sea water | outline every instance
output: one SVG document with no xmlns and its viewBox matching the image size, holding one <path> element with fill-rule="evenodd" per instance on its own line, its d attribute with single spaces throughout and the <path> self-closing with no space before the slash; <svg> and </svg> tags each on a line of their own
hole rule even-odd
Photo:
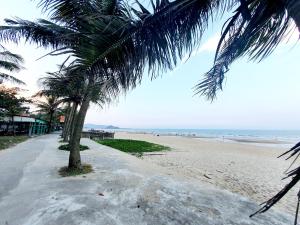
<svg viewBox="0 0 300 225">
<path fill-rule="evenodd" d="M 271 146 L 282 147 L 290 147 L 300 141 L 300 130 L 252 130 L 230 129 L 151 129 L 129 128 L 123 128 L 111 130 L 116 132 L 121 131 L 137 133 L 149 133 L 155 135 L 160 135 L 183 136 L 197 138 L 214 139 L 219 141 L 234 142 L 238 141 L 238 142 L 250 144 Z"/>
</svg>

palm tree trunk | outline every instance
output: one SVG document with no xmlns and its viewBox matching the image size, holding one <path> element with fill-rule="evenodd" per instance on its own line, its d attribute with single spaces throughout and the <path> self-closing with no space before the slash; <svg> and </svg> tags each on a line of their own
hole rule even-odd
<svg viewBox="0 0 300 225">
<path fill-rule="evenodd" d="M 78 113 L 75 117 L 74 123 L 74 129 L 70 137 L 69 148 L 70 148 L 69 163 L 68 167 L 71 168 L 81 168 L 80 146 L 81 133 L 83 128 L 84 122 L 89 105 L 90 101 L 90 99 L 87 95 L 83 100 L 80 109 Z"/>
<path fill-rule="evenodd" d="M 63 141 L 66 142 L 69 140 L 69 136 L 71 135 L 75 118 L 76 114 L 77 106 L 78 108 L 78 103 L 73 103 L 73 105 L 72 105 L 68 121 L 67 129 L 64 137 Z"/>
<path fill-rule="evenodd" d="M 72 104 L 68 103 L 67 110 L 66 112 L 64 124 L 61 137 L 64 138 L 66 134 L 67 128 L 69 124 L 69 120 L 71 111 L 71 105 Z"/>
<path fill-rule="evenodd" d="M 74 132 L 75 122 L 75 121 L 77 110 L 79 103 L 75 102 L 77 103 L 74 103 L 74 109 L 72 119 L 70 122 L 70 124 L 68 136 L 72 136 L 73 132 Z"/>
<path fill-rule="evenodd" d="M 286 3 L 286 7 L 289 15 L 294 21 L 300 33 L 300 1 L 298 0 L 287 0 Z"/>
<path fill-rule="evenodd" d="M 48 132 L 49 134 L 52 130 L 52 126 L 53 114 L 53 113 L 55 113 L 51 111 L 50 113 L 49 126 Z"/>
<path fill-rule="evenodd" d="M 62 138 L 63 138 L 63 142 L 67 142 L 68 140 L 69 130 L 72 117 L 72 112 L 73 106 L 71 106 L 69 113 L 65 122 L 63 133 Z"/>
</svg>

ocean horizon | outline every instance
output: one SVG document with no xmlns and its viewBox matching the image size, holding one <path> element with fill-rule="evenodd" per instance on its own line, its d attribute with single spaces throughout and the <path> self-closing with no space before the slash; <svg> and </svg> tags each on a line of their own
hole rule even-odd
<svg viewBox="0 0 300 225">
<path fill-rule="evenodd" d="M 200 138 L 213 139 L 221 141 L 245 142 L 255 144 L 271 146 L 290 147 L 300 141 L 300 130 L 281 130 L 277 129 L 272 130 L 250 129 L 177 129 L 155 128 L 121 128 L 117 129 L 102 129 L 105 130 L 116 132 L 146 133 L 156 135 L 181 136 L 189 137 L 194 138 Z M 85 127 L 85 130 L 88 130 L 88 127 Z"/>
</svg>

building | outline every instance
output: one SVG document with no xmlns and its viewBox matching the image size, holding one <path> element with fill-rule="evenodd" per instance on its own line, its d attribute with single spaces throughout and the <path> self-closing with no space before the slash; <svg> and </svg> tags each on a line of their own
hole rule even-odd
<svg viewBox="0 0 300 225">
<path fill-rule="evenodd" d="M 15 133 L 19 135 L 26 135 L 30 136 L 39 135 L 47 133 L 48 129 L 48 122 L 43 120 L 38 119 L 28 116 L 16 116 L 12 117 L 8 117 L 0 118 L 0 135 L 9 135 L 14 133 L 14 129 L 12 128 L 15 128 Z"/>
</svg>

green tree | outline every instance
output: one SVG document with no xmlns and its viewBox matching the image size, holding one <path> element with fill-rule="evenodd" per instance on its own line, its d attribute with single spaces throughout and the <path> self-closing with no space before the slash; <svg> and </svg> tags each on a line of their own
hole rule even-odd
<svg viewBox="0 0 300 225">
<path fill-rule="evenodd" d="M 240 57 L 246 56 L 253 60 L 261 60 L 270 55 L 277 46 L 288 34 L 293 28 L 293 22 L 300 32 L 300 0 L 209 0 L 205 1 L 195 0 L 176 0 L 171 2 L 167 0 L 156 1 L 155 5 L 151 0 L 153 8 L 151 12 L 138 3 L 140 10 L 132 9 L 139 23 L 134 23 L 135 27 L 131 28 L 131 33 L 117 41 L 104 52 L 99 58 L 103 57 L 109 52 L 121 45 L 126 40 L 133 38 L 136 42 L 141 43 L 156 55 L 165 45 L 169 48 L 166 52 L 171 52 L 173 56 L 177 56 L 182 57 L 184 50 L 191 50 L 194 46 L 198 44 L 203 33 L 208 24 L 209 19 L 215 21 L 218 14 L 227 15 L 223 12 L 233 12 L 233 15 L 227 19 L 223 27 L 221 35 L 216 52 L 213 67 L 204 76 L 204 78 L 195 88 L 196 93 L 206 96 L 210 100 L 214 100 L 218 90 L 222 90 L 222 84 L 231 64 Z M 288 172 L 288 177 L 292 178 L 291 182 L 283 188 L 280 192 L 267 202 L 259 212 L 264 212 L 275 204 L 293 187 L 300 181 L 300 166 L 295 169 Z M 292 153 L 288 158 L 294 157 L 298 158 L 300 153 L 299 143 L 285 154 Z M 159 64 L 171 69 L 172 63 L 176 64 L 176 59 L 169 57 L 166 53 L 166 64 Z M 124 53 L 129 61 L 134 60 L 134 56 L 129 53 Z M 151 52 L 148 59 L 153 61 L 162 59 L 155 56 L 151 58 Z"/>
<path fill-rule="evenodd" d="M 23 97 L 17 97 L 19 90 L 18 88 L 6 88 L 3 84 L 0 88 L 0 116 L 3 117 L 7 117 L 11 119 L 11 124 L 13 128 L 13 133 L 14 137 L 16 133 L 15 127 L 14 116 L 20 115 L 21 114 L 27 112 L 29 108 L 24 105 L 26 103 L 30 103 L 31 101 Z M 7 129 L 9 125 L 10 124 L 8 124 Z"/>
<path fill-rule="evenodd" d="M 53 128 L 53 122 L 55 115 L 55 114 L 59 109 L 59 105 L 61 104 L 61 100 L 59 100 L 57 96 L 44 96 L 45 100 L 43 101 L 37 100 L 33 103 L 38 107 L 38 111 L 37 109 L 36 112 L 46 115 L 46 116 L 48 120 L 48 133 L 52 132 Z"/>
<path fill-rule="evenodd" d="M 131 87 L 134 87 L 140 80 L 142 76 L 144 67 L 147 65 L 150 71 L 155 71 L 170 67 L 172 63 L 168 59 L 173 56 L 171 51 L 165 42 L 162 48 L 158 51 L 154 53 L 148 50 L 146 44 L 130 38 L 132 30 L 141 21 L 135 21 L 125 5 L 121 2 L 109 1 L 84 1 L 79 4 L 75 1 L 42 1 L 41 3 L 48 12 L 52 21 L 42 20 L 35 22 L 25 21 L 20 19 L 14 20 L 6 20 L 9 26 L 2 26 L 0 37 L 3 40 L 10 40 L 18 42 L 20 38 L 25 36 L 27 41 L 34 42 L 41 46 L 55 48 L 51 54 L 71 54 L 73 60 L 71 64 L 72 70 L 74 74 L 80 74 L 84 77 L 82 98 L 79 110 L 75 118 L 74 125 L 74 131 L 70 139 L 70 152 L 69 167 L 81 167 L 81 162 L 79 148 L 79 144 L 84 121 L 88 107 L 94 96 L 102 94 L 113 96 L 123 90 L 127 90 Z M 122 44 L 117 46 L 111 50 L 108 49 L 123 38 Z"/>
<path fill-rule="evenodd" d="M 68 138 L 74 129 L 74 122 L 78 107 L 81 103 L 84 92 L 84 88 L 85 77 L 80 74 L 75 74 L 76 71 L 72 71 L 70 68 L 64 67 L 59 70 L 58 72 L 50 73 L 45 77 L 41 79 L 43 90 L 38 94 L 47 96 L 54 95 L 59 97 L 61 102 L 67 104 L 67 108 L 65 114 L 65 122 L 64 126 L 63 135 L 64 141 L 68 141 Z M 103 104 L 110 102 L 110 98 L 102 93 L 96 85 L 93 89 L 96 89 L 91 99 L 92 102 L 102 107 Z"/>
</svg>

